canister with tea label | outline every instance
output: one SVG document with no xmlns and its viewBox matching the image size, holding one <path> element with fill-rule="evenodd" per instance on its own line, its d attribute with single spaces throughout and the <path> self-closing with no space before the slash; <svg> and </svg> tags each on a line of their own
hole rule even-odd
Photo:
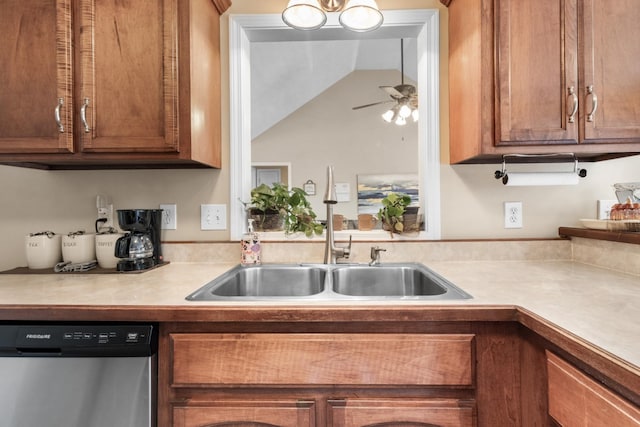
<svg viewBox="0 0 640 427">
<path fill-rule="evenodd" d="M 61 235 L 57 235 L 50 231 L 42 231 L 44 232 L 31 233 L 25 237 L 25 248 L 28 268 L 33 269 L 41 269 L 52 268 L 62 259 L 61 246 Z"/>
</svg>

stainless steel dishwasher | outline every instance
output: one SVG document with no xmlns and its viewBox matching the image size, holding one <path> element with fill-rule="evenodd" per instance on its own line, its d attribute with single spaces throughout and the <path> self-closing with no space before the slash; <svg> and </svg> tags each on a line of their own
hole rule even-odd
<svg viewBox="0 0 640 427">
<path fill-rule="evenodd" d="M 10 427 L 144 427 L 155 426 L 157 328 L 152 324 L 59 323 L 55 324 L 0 324 L 0 425 Z"/>
</svg>

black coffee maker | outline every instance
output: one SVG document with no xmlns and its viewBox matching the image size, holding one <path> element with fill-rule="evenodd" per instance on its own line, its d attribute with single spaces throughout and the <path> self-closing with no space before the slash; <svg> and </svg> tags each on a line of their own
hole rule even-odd
<svg viewBox="0 0 640 427">
<path fill-rule="evenodd" d="M 114 251 L 116 257 L 121 258 L 117 265 L 117 271 L 136 271 L 149 269 L 162 263 L 161 242 L 161 231 L 162 209 L 128 209 L 126 210 L 117 210 L 118 223 L 121 229 L 126 232 L 125 236 L 119 238 L 116 242 Z"/>
</svg>

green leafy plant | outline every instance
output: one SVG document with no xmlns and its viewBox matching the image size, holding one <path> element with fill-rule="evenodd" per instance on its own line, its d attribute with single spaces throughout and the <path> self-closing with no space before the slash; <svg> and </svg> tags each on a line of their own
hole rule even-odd
<svg viewBox="0 0 640 427">
<path fill-rule="evenodd" d="M 403 216 L 407 207 L 411 202 L 411 198 L 407 195 L 396 193 L 389 193 L 382 201 L 383 207 L 378 212 L 377 217 L 382 223 L 384 229 L 389 230 L 392 236 L 394 232 L 401 234 L 404 230 Z"/>
<path fill-rule="evenodd" d="M 314 213 L 310 203 L 306 198 L 307 194 L 300 188 L 294 187 L 290 190 L 282 184 L 276 182 L 270 187 L 263 183 L 251 191 L 251 201 L 248 209 L 250 214 L 257 220 L 256 223 L 258 229 L 274 229 L 266 226 L 267 217 L 276 215 L 282 220 L 282 227 L 287 234 L 302 232 L 309 238 L 314 234 L 319 235 L 323 233 L 323 225 L 316 221 L 316 214 Z"/>
</svg>

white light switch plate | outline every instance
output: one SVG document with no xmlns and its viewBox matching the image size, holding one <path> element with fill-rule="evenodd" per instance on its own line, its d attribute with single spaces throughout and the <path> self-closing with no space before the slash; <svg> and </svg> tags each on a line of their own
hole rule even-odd
<svg viewBox="0 0 640 427">
<path fill-rule="evenodd" d="M 227 228 L 226 219 L 226 204 L 203 204 L 201 207 L 201 230 L 224 230 Z"/>
</svg>

